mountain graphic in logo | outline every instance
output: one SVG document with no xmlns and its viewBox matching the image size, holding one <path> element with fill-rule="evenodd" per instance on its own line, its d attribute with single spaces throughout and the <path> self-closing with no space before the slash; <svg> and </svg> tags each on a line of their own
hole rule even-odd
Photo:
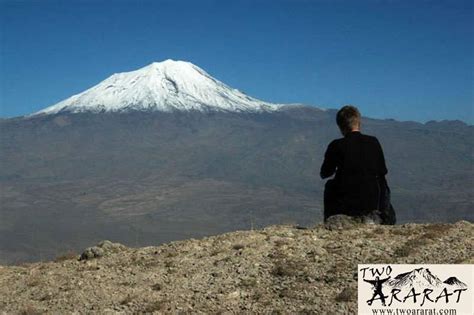
<svg viewBox="0 0 474 315">
<path fill-rule="evenodd" d="M 467 285 L 455 277 L 450 277 L 444 281 L 444 282 L 442 283 L 447 284 L 453 287 L 463 289 L 463 288 L 467 288 Z"/>
<path fill-rule="evenodd" d="M 426 288 L 437 288 L 441 287 L 446 284 L 440 280 L 436 275 L 433 275 L 429 269 L 420 267 L 409 272 L 403 273 L 398 275 L 391 280 L 387 282 L 386 286 L 389 286 L 393 288 L 408 288 L 408 289 L 421 287 Z M 454 278 L 458 281 L 454 276 L 448 279 Z"/>
</svg>

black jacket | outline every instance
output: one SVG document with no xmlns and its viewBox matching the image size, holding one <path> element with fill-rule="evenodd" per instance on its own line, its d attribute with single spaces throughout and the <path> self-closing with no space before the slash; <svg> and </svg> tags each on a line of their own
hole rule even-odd
<svg viewBox="0 0 474 315">
<path fill-rule="evenodd" d="M 320 174 L 323 179 L 331 176 L 335 173 L 335 182 L 342 204 L 340 213 L 351 215 L 363 215 L 380 207 L 382 193 L 381 189 L 386 186 L 385 177 L 387 170 L 384 155 L 380 144 L 376 138 L 372 136 L 362 134 L 359 132 L 350 132 L 343 138 L 332 141 L 328 146 L 321 169 Z"/>
</svg>

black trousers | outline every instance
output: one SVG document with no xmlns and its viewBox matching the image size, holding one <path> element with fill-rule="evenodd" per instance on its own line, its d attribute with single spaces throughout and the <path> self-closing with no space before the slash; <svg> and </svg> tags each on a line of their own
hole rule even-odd
<svg viewBox="0 0 474 315">
<path fill-rule="evenodd" d="M 341 197 L 338 192 L 336 181 L 333 179 L 327 181 L 325 185 L 324 196 L 324 221 L 326 221 L 330 216 L 338 214 L 344 214 L 342 210 L 343 209 Z"/>
<path fill-rule="evenodd" d="M 396 221 L 395 213 L 392 205 L 390 201 L 390 190 L 384 177 L 380 184 L 381 190 L 380 188 L 378 199 L 379 201 L 377 206 L 368 213 L 363 214 L 348 212 L 352 209 L 346 209 L 339 191 L 337 183 L 334 179 L 328 180 L 325 185 L 324 196 L 324 222 L 331 216 L 341 214 L 357 217 L 361 217 L 363 221 L 370 220 L 375 221 L 379 221 L 383 224 L 393 225 Z"/>
</svg>

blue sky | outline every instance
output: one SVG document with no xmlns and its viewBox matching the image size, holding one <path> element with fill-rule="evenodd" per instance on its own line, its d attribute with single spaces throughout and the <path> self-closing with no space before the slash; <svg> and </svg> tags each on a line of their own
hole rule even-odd
<svg viewBox="0 0 474 315">
<path fill-rule="evenodd" d="M 458 119 L 473 124 L 473 51 L 474 25 L 472 1 L 381 1 L 323 1 L 297 0 L 213 1 L 209 0 L 139 1 L 76 1 L 24 1 L 0 0 L 0 117 L 10 117 L 31 113 L 93 86 L 113 73 L 133 70 L 155 61 L 161 61 L 169 58 L 193 62 L 221 81 L 259 99 L 281 103 L 297 102 L 335 109 L 347 103 L 356 104 L 365 116 L 425 122 L 429 120 Z"/>
</svg>

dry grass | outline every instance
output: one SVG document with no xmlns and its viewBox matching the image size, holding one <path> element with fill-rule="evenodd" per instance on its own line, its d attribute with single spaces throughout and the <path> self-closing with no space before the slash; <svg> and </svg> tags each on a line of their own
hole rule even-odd
<svg viewBox="0 0 474 315">
<path fill-rule="evenodd" d="M 419 248 L 428 245 L 432 241 L 437 239 L 447 234 L 452 227 L 452 225 L 446 224 L 431 224 L 426 226 L 423 230 L 423 234 L 419 235 L 416 237 L 405 242 L 402 246 L 398 248 L 393 252 L 396 257 L 407 257 L 414 253 Z"/>
<path fill-rule="evenodd" d="M 443 236 L 447 234 L 448 231 L 452 229 L 452 225 L 446 224 L 432 224 L 427 226 L 426 226 L 424 230 L 425 232 L 423 236 L 428 239 L 435 239 Z"/>
<path fill-rule="evenodd" d="M 326 283 L 330 283 L 337 282 L 343 274 L 345 278 L 345 272 L 346 274 L 347 270 L 351 270 L 352 265 L 351 267 L 348 263 L 341 260 L 337 260 L 339 261 L 336 261 L 334 265 L 333 265 L 322 275 L 321 279 L 325 281 Z"/>
<path fill-rule="evenodd" d="M 149 260 L 140 264 L 141 265 L 146 268 L 152 268 L 160 266 L 163 263 L 158 259 L 152 259 L 154 260 Z"/>
<path fill-rule="evenodd" d="M 93 262 L 83 264 L 77 269 L 80 271 L 84 271 L 86 272 L 91 271 L 95 271 L 100 270 L 101 267 L 97 264 L 97 261 L 91 261 Z"/>
<path fill-rule="evenodd" d="M 143 311 L 145 313 L 152 313 L 154 312 L 163 311 L 165 307 L 167 302 L 165 301 L 154 301 L 147 304 L 147 305 Z"/>
<path fill-rule="evenodd" d="M 43 312 L 37 309 L 31 305 L 29 305 L 27 306 L 21 310 L 18 314 L 23 315 L 38 315 L 43 314 Z"/>
<path fill-rule="evenodd" d="M 69 260 L 74 260 L 79 258 L 79 255 L 72 251 L 68 251 L 68 252 L 61 254 L 54 259 L 55 262 L 61 262 Z"/>
<path fill-rule="evenodd" d="M 220 259 L 215 260 L 213 263 L 214 266 L 218 266 L 221 263 L 225 264 L 226 263 L 227 263 L 231 261 L 231 257 L 230 256 L 226 256 Z"/>
<path fill-rule="evenodd" d="M 417 249 L 417 248 L 425 246 L 429 243 L 429 239 L 426 238 L 425 235 L 423 235 L 416 238 L 412 239 L 411 239 L 404 243 L 401 247 L 397 248 L 394 252 L 395 257 L 407 257 L 414 253 Z"/>
<path fill-rule="evenodd" d="M 440 223 L 432 223 L 434 224 L 427 225 L 424 230 L 427 232 L 436 232 L 442 234 L 443 234 L 449 231 L 453 228 L 453 226 L 452 224 Z"/>
<path fill-rule="evenodd" d="M 391 234 L 396 235 L 403 236 L 407 236 L 411 234 L 412 232 L 411 230 L 407 229 L 397 228 L 399 229 L 391 229 L 390 232 Z"/>
</svg>

